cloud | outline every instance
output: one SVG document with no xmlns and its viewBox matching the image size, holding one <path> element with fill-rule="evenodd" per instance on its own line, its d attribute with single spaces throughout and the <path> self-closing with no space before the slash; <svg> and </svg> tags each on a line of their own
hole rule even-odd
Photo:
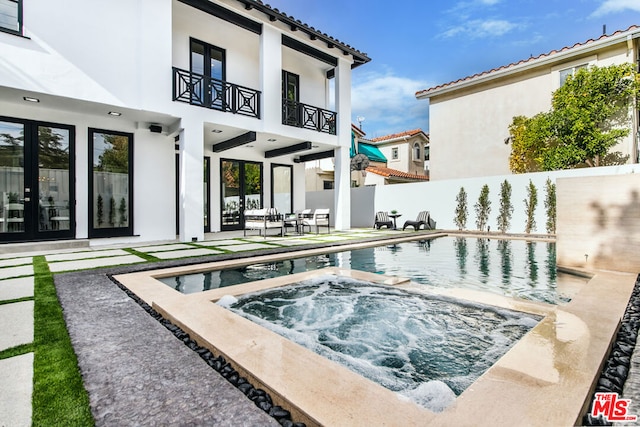
<svg viewBox="0 0 640 427">
<path fill-rule="evenodd" d="M 605 0 L 591 15 L 591 17 L 598 17 L 606 15 L 625 11 L 626 10 L 632 10 L 630 11 L 640 12 L 640 2 L 637 0 Z"/>
<path fill-rule="evenodd" d="M 385 73 L 375 72 L 369 72 L 354 76 L 352 88 L 352 115 L 354 119 L 358 116 L 365 117 L 363 128 L 369 138 L 416 128 L 425 129 L 428 125 L 427 115 L 428 111 L 428 102 L 416 100 L 415 95 L 418 90 L 423 90 L 434 85 L 424 81 L 398 76 L 391 70 Z"/>
<path fill-rule="evenodd" d="M 486 20 L 471 20 L 449 29 L 440 35 L 445 38 L 453 37 L 459 35 L 464 35 L 470 38 L 481 38 L 501 36 L 519 27 L 517 24 L 505 20 L 495 19 L 490 19 Z"/>
</svg>

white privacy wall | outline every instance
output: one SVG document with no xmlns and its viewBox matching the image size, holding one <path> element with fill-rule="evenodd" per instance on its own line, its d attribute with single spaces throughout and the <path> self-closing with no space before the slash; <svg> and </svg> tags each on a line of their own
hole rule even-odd
<svg viewBox="0 0 640 427">
<path fill-rule="evenodd" d="M 451 180 L 376 186 L 374 211 L 387 211 L 396 210 L 403 216 L 397 219 L 399 228 L 408 219 L 415 220 L 420 211 L 429 210 L 439 229 L 457 229 L 454 220 L 456 204 L 456 197 L 461 187 L 465 188 L 467 195 L 468 216 L 466 230 L 476 230 L 476 218 L 474 206 L 477 202 L 483 184 L 489 185 L 489 198 L 491 202 L 491 209 L 488 224 L 493 232 L 498 230 L 496 218 L 499 212 L 501 183 L 506 179 L 512 184 L 511 202 L 514 208 L 509 233 L 521 233 L 525 232 L 526 213 L 524 201 L 527 197 L 527 189 L 530 179 L 538 190 L 538 203 L 535 213 L 536 228 L 533 233 L 546 233 L 546 214 L 544 203 L 546 195 L 545 184 L 548 177 L 554 182 L 560 177 L 600 176 L 633 173 L 640 173 L 640 164 L 618 166 L 580 169 L 560 171 Z"/>
</svg>

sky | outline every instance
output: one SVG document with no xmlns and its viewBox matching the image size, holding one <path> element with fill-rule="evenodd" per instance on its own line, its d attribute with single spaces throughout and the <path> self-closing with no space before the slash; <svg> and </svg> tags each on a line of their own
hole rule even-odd
<svg viewBox="0 0 640 427">
<path fill-rule="evenodd" d="M 352 76 L 352 123 L 358 124 L 357 118 L 363 116 L 362 127 L 368 139 L 418 128 L 428 132 L 428 101 L 415 99 L 415 92 L 565 47 L 600 37 L 605 25 L 607 34 L 640 24 L 640 0 L 394 0 L 262 0 L 267 4 L 367 54 L 373 60 L 354 69 Z"/>
</svg>

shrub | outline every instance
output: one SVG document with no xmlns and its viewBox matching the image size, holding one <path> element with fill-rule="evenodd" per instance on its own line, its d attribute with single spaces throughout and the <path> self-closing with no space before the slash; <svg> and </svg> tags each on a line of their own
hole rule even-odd
<svg viewBox="0 0 640 427">
<path fill-rule="evenodd" d="M 544 203 L 546 211 L 546 231 L 551 234 L 555 234 L 556 230 L 556 184 L 554 183 L 548 178 L 546 182 L 546 195 Z"/>
<path fill-rule="evenodd" d="M 531 180 L 527 188 L 527 197 L 524 201 L 526 210 L 526 216 L 525 231 L 527 234 L 536 229 L 536 224 L 534 216 L 538 201 L 537 198 L 537 189 Z"/>
<path fill-rule="evenodd" d="M 467 194 L 462 186 L 456 198 L 457 205 L 455 210 L 455 214 L 454 221 L 459 230 L 463 230 L 466 226 L 467 218 L 468 214 L 467 201 Z"/>
<path fill-rule="evenodd" d="M 497 225 L 499 230 L 504 234 L 509 229 L 512 216 L 514 208 L 511 202 L 511 198 L 512 188 L 511 184 L 505 179 L 501 185 L 500 200 L 500 205 L 499 214 L 497 218 Z"/>
<path fill-rule="evenodd" d="M 475 207 L 476 217 L 476 224 L 479 231 L 484 231 L 485 227 L 487 224 L 490 212 L 491 212 L 491 203 L 489 199 L 489 188 L 486 183 L 482 188 L 477 202 L 474 207 Z"/>
</svg>

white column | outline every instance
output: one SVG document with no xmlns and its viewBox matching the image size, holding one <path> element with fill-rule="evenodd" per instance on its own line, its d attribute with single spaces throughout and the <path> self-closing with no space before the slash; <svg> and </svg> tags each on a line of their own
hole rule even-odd
<svg viewBox="0 0 640 427">
<path fill-rule="evenodd" d="M 282 97 L 281 93 L 282 67 L 282 48 L 281 33 L 271 25 L 264 24 L 260 40 L 260 70 L 261 92 L 261 117 L 263 121 L 265 129 L 272 129 L 277 126 L 281 125 Z"/>
<path fill-rule="evenodd" d="M 335 229 L 338 230 L 348 230 L 351 226 L 350 218 L 351 214 L 350 195 L 350 158 L 349 153 L 351 141 L 351 62 L 339 58 L 335 75 L 337 122 L 337 132 L 339 148 L 335 149 L 335 170 L 334 175 L 335 179 L 334 194 Z"/>
<path fill-rule="evenodd" d="M 179 148 L 180 160 L 179 193 L 179 214 L 180 218 L 179 229 L 179 241 L 188 242 L 195 240 L 204 240 L 204 211 L 203 188 L 204 127 L 202 121 L 196 120 L 182 119 L 182 130 L 180 134 Z"/>
</svg>

